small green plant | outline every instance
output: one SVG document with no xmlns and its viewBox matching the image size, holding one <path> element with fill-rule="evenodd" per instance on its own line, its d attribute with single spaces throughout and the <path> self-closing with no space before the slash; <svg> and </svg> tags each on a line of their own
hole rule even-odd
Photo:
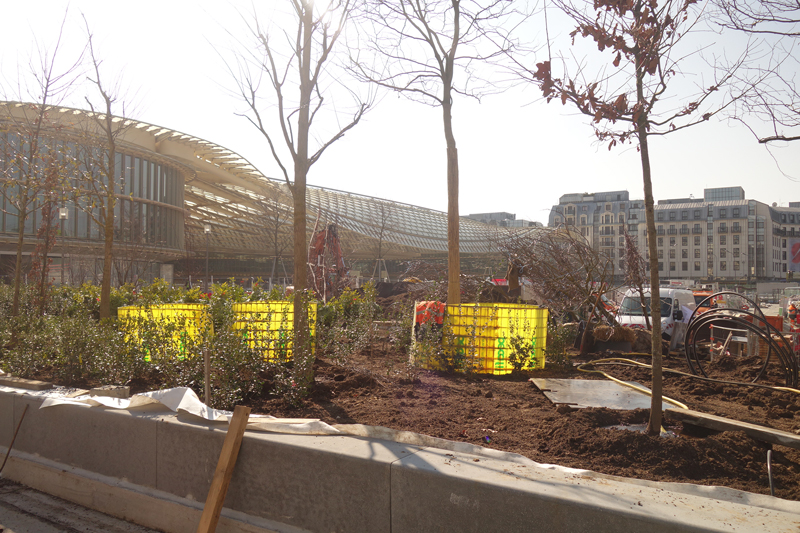
<svg viewBox="0 0 800 533">
<path fill-rule="evenodd" d="M 548 325 L 547 344 L 545 350 L 545 355 L 548 362 L 556 366 L 569 367 L 571 363 L 565 350 L 575 342 L 575 330 L 567 327 L 561 324 L 549 323 Z"/>
<path fill-rule="evenodd" d="M 359 291 L 348 288 L 339 296 L 320 308 L 318 317 L 319 331 L 318 337 L 320 349 L 339 364 L 345 364 L 352 355 L 363 352 L 370 349 L 376 337 L 376 329 L 375 320 L 379 317 L 380 309 L 375 302 L 376 291 L 372 283 L 368 283 Z"/>
<path fill-rule="evenodd" d="M 177 303 L 182 301 L 183 293 L 183 289 L 177 287 L 173 287 L 164 280 L 159 278 L 154 280 L 151 284 L 142 287 L 138 294 L 138 299 L 135 305 L 146 306 L 150 306 L 168 303 Z"/>
<path fill-rule="evenodd" d="M 512 320 L 510 324 L 510 336 L 509 341 L 511 349 L 508 360 L 514 371 L 530 370 L 536 368 L 538 361 L 536 355 L 536 329 L 530 320 L 526 319 L 520 320 Z"/>
<path fill-rule="evenodd" d="M 498 311 L 498 307 L 490 307 L 491 311 L 487 316 L 483 310 L 488 308 L 472 304 L 466 304 L 448 308 L 442 331 L 442 352 L 434 354 L 434 363 L 450 372 L 455 371 L 469 373 L 483 370 L 483 363 L 480 358 L 482 345 L 482 341 L 486 336 L 488 326 L 495 320 Z"/>
</svg>

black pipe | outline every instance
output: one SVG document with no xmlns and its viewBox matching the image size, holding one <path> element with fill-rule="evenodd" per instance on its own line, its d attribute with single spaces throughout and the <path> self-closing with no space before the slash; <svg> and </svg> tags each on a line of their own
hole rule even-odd
<svg viewBox="0 0 800 533">
<path fill-rule="evenodd" d="M 764 377 L 772 356 L 777 358 L 784 375 L 786 386 L 795 388 L 798 384 L 798 363 L 792 347 L 780 331 L 769 323 L 758 305 L 753 301 L 738 293 L 723 291 L 711 295 L 698 304 L 690 318 L 684 340 L 687 363 L 691 373 L 708 377 L 700 357 L 698 346 L 700 340 L 699 333 L 704 327 L 717 325 L 731 329 L 745 330 L 754 334 L 766 343 L 768 350 L 763 364 L 753 383 Z M 717 299 L 727 295 L 734 296 L 748 302 L 753 312 L 731 307 L 713 308 L 697 316 L 697 308 L 703 307 L 713 299 Z M 777 336 L 778 340 L 774 339 L 773 335 Z"/>
</svg>

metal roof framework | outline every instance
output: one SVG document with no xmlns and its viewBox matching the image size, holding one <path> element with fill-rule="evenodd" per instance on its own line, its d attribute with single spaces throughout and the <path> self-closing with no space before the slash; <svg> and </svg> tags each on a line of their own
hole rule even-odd
<svg viewBox="0 0 800 533">
<path fill-rule="evenodd" d="M 126 127 L 119 146 L 151 156 L 152 152 L 178 164 L 184 176 L 184 227 L 187 249 L 204 250 L 207 237 L 209 250 L 216 254 L 240 256 L 273 256 L 277 249 L 286 251 L 282 255 L 292 255 L 292 197 L 287 183 L 267 177 L 242 156 L 224 147 L 188 134 L 143 122 L 117 117 L 114 121 Z M 334 222 L 337 226 L 345 255 L 352 259 L 375 259 L 380 248 L 383 259 L 404 259 L 447 256 L 447 214 L 439 211 L 328 188 L 307 186 L 308 232 Z M 497 253 L 496 241 L 507 228 L 498 228 L 462 216 L 460 220 L 460 248 L 462 255 L 492 255 Z M 84 127 L 92 112 L 66 107 L 52 107 L 51 114 L 60 116 L 73 128 Z M 21 108 L 32 104 L 5 101 L 4 106 Z M 206 237 L 204 224 L 211 224 L 211 233 Z M 528 232 L 536 228 L 517 228 Z"/>
</svg>

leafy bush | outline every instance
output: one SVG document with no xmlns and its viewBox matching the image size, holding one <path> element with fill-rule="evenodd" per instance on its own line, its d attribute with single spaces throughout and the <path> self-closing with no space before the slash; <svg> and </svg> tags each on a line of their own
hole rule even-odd
<svg viewBox="0 0 800 533">
<path fill-rule="evenodd" d="M 567 347 L 572 346 L 575 341 L 576 333 L 575 329 L 566 327 L 562 324 L 548 323 L 547 345 L 544 352 L 548 363 L 558 366 L 566 367 L 570 366 L 570 361 L 566 351 Z"/>
<path fill-rule="evenodd" d="M 270 347 L 277 360 L 268 361 L 265 352 L 249 341 L 242 331 L 233 331 L 233 303 L 265 299 L 286 301 L 288 297 L 276 288 L 267 294 L 258 282 L 250 294 L 234 282 L 215 284 L 210 298 L 198 289 L 188 290 L 172 287 L 162 279 L 137 290 L 131 284 L 112 290 L 112 317 L 119 307 L 127 305 L 146 307 L 169 303 L 208 303 L 213 331 L 202 327 L 198 335 L 190 335 L 189 319 L 165 320 L 146 315 L 103 321 L 98 321 L 100 288 L 88 283 L 78 287 L 52 286 L 44 316 L 39 316 L 33 304 L 33 291 L 23 287 L 19 317 L 9 316 L 13 294 L 11 286 L 0 285 L 0 368 L 21 377 L 49 374 L 61 384 L 81 386 L 88 384 L 129 384 L 136 380 L 143 380 L 155 387 L 188 386 L 202 396 L 204 385 L 203 351 L 207 349 L 210 356 L 212 395 L 209 405 L 220 408 L 231 408 L 237 403 L 262 392 L 265 374 L 275 374 L 276 392 L 296 403 L 307 393 L 306 372 L 314 360 L 288 362 L 288 333 L 282 334 Z M 366 298 L 350 295 L 338 303 L 337 315 L 346 316 L 351 333 L 365 323 L 374 300 L 374 292 Z M 290 325 L 286 322 L 281 329 L 290 332 Z"/>
<path fill-rule="evenodd" d="M 359 290 L 346 288 L 341 295 L 319 309 L 318 314 L 318 348 L 342 365 L 348 358 L 369 348 L 375 339 L 376 331 L 375 321 L 380 315 L 380 308 L 375 302 L 376 292 L 373 283 L 368 283 Z"/>
<path fill-rule="evenodd" d="M 138 297 L 134 303 L 139 306 L 149 306 L 170 303 L 178 303 L 183 301 L 184 291 L 181 287 L 172 287 L 163 279 L 157 278 L 149 285 L 143 286 L 139 292 Z"/>
<path fill-rule="evenodd" d="M 511 349 L 508 360 L 514 370 L 517 371 L 528 370 L 536 367 L 538 361 L 535 355 L 535 343 L 530 340 L 536 333 L 531 324 L 528 320 L 516 321 L 512 320 L 510 324 L 510 337 L 509 341 Z"/>
</svg>

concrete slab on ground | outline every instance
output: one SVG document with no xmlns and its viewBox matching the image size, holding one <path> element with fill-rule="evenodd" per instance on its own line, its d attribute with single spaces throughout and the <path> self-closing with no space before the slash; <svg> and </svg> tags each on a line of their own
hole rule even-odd
<svg viewBox="0 0 800 533">
<path fill-rule="evenodd" d="M 545 395 L 553 404 L 567 404 L 574 408 L 603 407 L 622 410 L 643 409 L 649 409 L 651 400 L 650 396 L 612 381 L 547 378 L 535 378 L 531 380 Z M 635 382 L 625 382 L 647 390 L 645 386 Z M 666 409 L 673 405 L 663 402 L 661 408 Z"/>
</svg>

